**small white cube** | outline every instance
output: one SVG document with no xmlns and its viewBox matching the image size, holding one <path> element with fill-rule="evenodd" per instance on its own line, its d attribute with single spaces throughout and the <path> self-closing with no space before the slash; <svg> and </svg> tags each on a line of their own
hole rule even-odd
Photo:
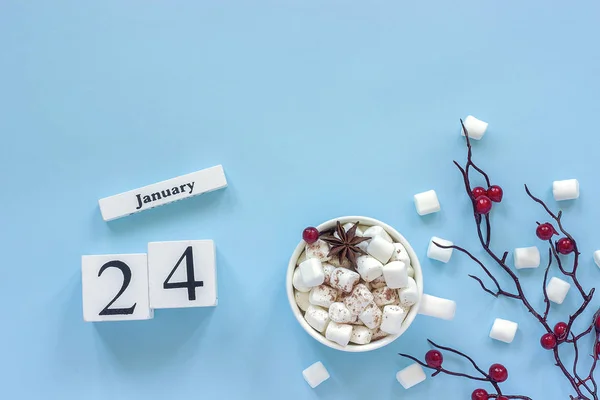
<svg viewBox="0 0 600 400">
<path fill-rule="evenodd" d="M 301 292 L 308 292 L 312 289 L 311 288 L 306 286 L 303 281 L 301 273 L 299 268 L 296 268 L 294 271 L 292 280 L 293 286 L 295 289 Z"/>
<path fill-rule="evenodd" d="M 519 269 L 528 268 L 535 268 L 539 267 L 540 263 L 540 254 L 539 249 L 535 246 L 530 247 L 522 248 L 516 248 L 514 251 L 514 262 L 515 268 Z"/>
<path fill-rule="evenodd" d="M 559 201 L 577 199 L 579 196 L 579 183 L 577 179 L 568 179 L 570 180 L 553 181 L 553 195 L 556 201 Z"/>
<path fill-rule="evenodd" d="M 411 260 L 409 255 L 405 247 L 400 243 L 394 243 L 394 247 L 395 249 L 390 259 L 390 262 L 395 261 L 401 261 L 405 263 L 407 267 L 411 264 Z"/>
<path fill-rule="evenodd" d="M 357 344 L 361 344 L 361 345 L 370 343 L 373 335 L 373 331 L 365 326 L 354 326 L 352 332 L 351 339 L 350 337 L 350 342 Z"/>
<path fill-rule="evenodd" d="M 305 251 L 307 259 L 311 259 L 316 258 L 322 262 L 326 262 L 330 260 L 329 254 L 330 246 L 324 241 L 319 238 L 316 242 L 306 245 Z"/>
<path fill-rule="evenodd" d="M 337 290 L 326 285 L 320 285 L 311 289 L 309 296 L 309 300 L 311 304 L 323 307 L 328 309 L 332 303 L 333 303 L 337 300 L 338 292 Z"/>
<path fill-rule="evenodd" d="M 84 320 L 88 322 L 138 320 L 153 319 L 154 313 L 149 304 L 147 254 L 118 254 L 116 255 L 88 255 L 82 257 L 82 295 Z"/>
<path fill-rule="evenodd" d="M 403 389 L 408 389 L 426 380 L 426 375 L 421 365 L 415 363 L 399 371 L 396 375 L 398 382 L 405 388 Z"/>
<path fill-rule="evenodd" d="M 518 328 L 518 324 L 512 321 L 496 318 L 491 329 L 489 336 L 493 339 L 507 343 L 511 343 L 514 338 Z"/>
<path fill-rule="evenodd" d="M 309 258 L 300 264 L 298 268 L 300 272 L 302 279 L 303 284 L 307 287 L 314 287 L 323 284 L 325 277 L 324 272 L 321 261 L 316 258 Z"/>
<path fill-rule="evenodd" d="M 336 267 L 330 264 L 326 263 L 324 264 L 322 264 L 324 273 L 324 284 L 326 285 L 330 285 L 330 280 L 331 274 L 335 269 Z"/>
<path fill-rule="evenodd" d="M 593 253 L 593 258 L 597 266 L 600 267 L 600 250 L 598 250 Z"/>
<path fill-rule="evenodd" d="M 305 314 L 305 318 L 309 325 L 322 334 L 324 332 L 327 326 L 330 321 L 328 311 L 320 307 L 311 304 L 308 308 Z"/>
<path fill-rule="evenodd" d="M 408 284 L 406 288 L 399 289 L 399 297 L 401 305 L 409 307 L 415 304 L 419 301 L 419 293 L 417 285 L 415 279 L 408 277 Z"/>
<path fill-rule="evenodd" d="M 425 294 L 424 293 L 419 304 L 419 314 L 433 317 L 445 320 L 451 320 L 454 318 L 456 311 L 456 302 L 452 300 L 445 299 Z"/>
<path fill-rule="evenodd" d="M 440 211 L 440 204 L 436 193 L 433 189 L 425 192 L 419 193 L 414 195 L 414 200 L 417 212 L 421 216 Z"/>
<path fill-rule="evenodd" d="M 383 227 L 375 225 L 370 227 L 365 231 L 364 232 L 362 236 L 365 237 L 375 238 L 375 237 L 379 236 L 389 242 L 392 243 L 393 241 L 391 237 Z"/>
<path fill-rule="evenodd" d="M 366 327 L 370 329 L 374 329 L 378 328 L 381 324 L 382 320 L 382 312 L 376 304 L 372 301 L 359 315 L 359 319 L 364 323 Z"/>
<path fill-rule="evenodd" d="M 427 257 L 436 260 L 446 263 L 450 260 L 453 252 L 453 248 L 443 248 L 439 247 L 434 243 L 444 246 L 452 246 L 453 242 L 434 236 L 430 241 L 427 252 Z"/>
<path fill-rule="evenodd" d="M 335 322 L 331 321 L 327 327 L 325 335 L 327 339 L 332 341 L 342 346 L 346 346 L 349 342 L 351 338 L 353 329 L 352 325 L 339 324 Z"/>
<path fill-rule="evenodd" d="M 389 242 L 380 236 L 375 236 L 369 243 L 367 247 L 367 253 L 378 260 L 384 264 L 388 262 L 392 255 L 395 249 L 393 243 Z"/>
<path fill-rule="evenodd" d="M 344 303 L 348 308 L 353 315 L 359 315 L 374 299 L 372 294 L 364 284 L 358 284 L 352 291 L 352 292 L 344 297 Z"/>
<path fill-rule="evenodd" d="M 321 362 L 316 362 L 302 372 L 303 376 L 306 381 L 313 389 L 325 381 L 330 377 L 329 373 Z"/>
<path fill-rule="evenodd" d="M 355 322 L 357 320 L 357 316 L 352 314 L 345 304 L 341 302 L 336 302 L 331 304 L 329 308 L 329 316 L 330 320 L 340 324 L 349 323 Z"/>
<path fill-rule="evenodd" d="M 405 263 L 401 261 L 394 261 L 387 264 L 382 268 L 383 274 L 387 287 L 394 289 L 403 288 L 408 286 L 408 271 Z"/>
<path fill-rule="evenodd" d="M 465 118 L 463 122 L 464 126 L 468 133 L 469 137 L 476 140 L 480 140 L 484 135 L 488 127 L 488 123 L 480 120 L 470 115 Z M 461 126 L 461 135 L 465 137 L 465 133 Z"/>
<path fill-rule="evenodd" d="M 295 291 L 295 299 L 296 303 L 298 306 L 302 311 L 306 311 L 310 305 L 309 297 L 309 293 L 296 290 Z"/>
<path fill-rule="evenodd" d="M 374 290 L 373 289 L 372 293 L 374 297 L 374 301 L 377 306 L 382 307 L 386 305 L 394 304 L 399 302 L 398 294 L 396 290 L 385 286 Z"/>
<path fill-rule="evenodd" d="M 217 284 L 215 246 L 213 240 L 192 240 L 188 241 L 153 242 L 148 244 L 148 261 L 150 304 L 152 309 L 199 307 L 211 307 L 217 305 Z"/>
<path fill-rule="evenodd" d="M 382 323 L 380 329 L 385 332 L 391 334 L 397 334 L 401 332 L 404 319 L 406 318 L 407 312 L 405 308 L 400 306 L 392 305 L 388 305 L 383 308 Z"/>
<path fill-rule="evenodd" d="M 336 268 L 332 273 L 330 279 L 330 286 L 334 288 L 342 291 L 346 293 L 350 293 L 354 287 L 360 280 L 360 275 L 355 272 L 345 268 Z"/>
<path fill-rule="evenodd" d="M 365 281 L 370 282 L 379 277 L 382 276 L 382 270 L 383 266 L 381 262 L 375 258 L 367 255 L 368 256 L 361 256 L 357 258 L 357 265 L 356 270 Z M 390 244 L 382 239 L 378 239 L 388 244 Z"/>
<path fill-rule="evenodd" d="M 557 304 L 562 304 L 569 290 L 571 285 L 567 282 L 559 278 L 552 277 L 548 284 L 546 288 L 547 295 L 549 300 Z"/>
</svg>

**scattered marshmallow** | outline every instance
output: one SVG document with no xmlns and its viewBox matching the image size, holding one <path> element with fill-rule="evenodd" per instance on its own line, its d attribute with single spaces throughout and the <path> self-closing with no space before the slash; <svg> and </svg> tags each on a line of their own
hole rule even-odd
<svg viewBox="0 0 600 400">
<path fill-rule="evenodd" d="M 539 267 L 540 263 L 540 254 L 539 249 L 535 246 L 531 247 L 521 248 L 516 248 L 514 251 L 514 262 L 515 268 L 519 269 L 526 268 L 535 268 Z"/>
<path fill-rule="evenodd" d="M 579 196 L 579 183 L 577 179 L 568 179 L 570 180 L 553 181 L 553 195 L 556 201 L 559 201 L 577 199 Z"/>
<path fill-rule="evenodd" d="M 409 277 L 413 278 L 415 277 L 415 273 L 414 269 L 410 264 L 407 268 L 407 273 Z"/>
<path fill-rule="evenodd" d="M 400 261 L 404 262 L 408 267 L 411 263 L 410 256 L 409 256 L 407 251 L 405 247 L 400 243 L 394 243 L 394 247 L 395 249 L 391 256 L 390 261 Z"/>
<path fill-rule="evenodd" d="M 421 216 L 440 211 L 440 204 L 435 191 L 433 189 L 428 191 L 424 192 L 414 195 L 414 200 L 417 212 Z"/>
<path fill-rule="evenodd" d="M 395 249 L 394 245 L 386 240 L 380 236 L 375 236 L 370 242 L 367 247 L 367 253 L 375 258 L 384 264 L 388 262 L 392 255 Z"/>
<path fill-rule="evenodd" d="M 302 372 L 303 376 L 306 381 L 313 389 L 325 381 L 330 377 L 329 373 L 321 362 L 316 362 Z"/>
<path fill-rule="evenodd" d="M 340 324 L 356 322 L 358 316 L 352 314 L 345 304 L 341 302 L 335 302 L 330 305 L 329 310 L 329 316 L 330 320 Z"/>
<path fill-rule="evenodd" d="M 311 304 L 307 309 L 305 314 L 305 318 L 309 325 L 322 334 L 324 332 L 327 326 L 330 321 L 328 311 L 320 307 Z"/>
<path fill-rule="evenodd" d="M 296 290 L 295 293 L 295 299 L 296 303 L 298 306 L 302 311 L 306 311 L 310 305 L 309 297 L 309 293 L 307 292 L 303 292 Z"/>
<path fill-rule="evenodd" d="M 385 286 L 380 288 L 372 290 L 372 293 L 374 297 L 374 301 L 376 305 L 381 307 L 392 304 L 396 303 L 399 299 L 397 291 Z"/>
<path fill-rule="evenodd" d="M 326 285 L 321 285 L 315 287 L 311 289 L 309 296 L 309 300 L 311 304 L 323 307 L 325 308 L 329 308 L 331 304 L 335 302 L 337 299 L 338 294 L 337 290 Z"/>
<path fill-rule="evenodd" d="M 496 318 L 491 329 L 489 336 L 493 339 L 507 343 L 511 343 L 513 341 L 518 328 L 518 324 L 512 321 Z"/>
<path fill-rule="evenodd" d="M 350 337 L 350 342 L 357 344 L 367 344 L 371 342 L 373 333 L 370 329 L 365 326 L 354 326 L 352 332 L 351 339 Z"/>
<path fill-rule="evenodd" d="M 372 226 L 367 229 L 363 234 L 364 237 L 369 237 L 372 239 L 378 236 L 379 236 L 389 242 L 392 243 L 393 241 L 391 237 L 383 227 L 379 226 L 375 225 L 377 226 Z"/>
<path fill-rule="evenodd" d="M 488 123 L 480 120 L 470 115 L 465 118 L 463 122 L 464 126 L 467 131 L 469 137 L 476 140 L 480 140 L 484 135 L 488 127 Z M 465 137 L 465 133 L 461 126 L 461 135 Z"/>
<path fill-rule="evenodd" d="M 382 320 L 382 312 L 376 304 L 372 301 L 359 315 L 359 319 L 364 323 L 366 327 L 370 329 L 374 329 L 378 328 L 381 324 Z"/>
<path fill-rule="evenodd" d="M 408 389 L 426 380 L 426 375 L 421 365 L 415 363 L 403 369 L 396 374 L 396 378 L 400 384 L 405 388 L 403 389 Z"/>
<path fill-rule="evenodd" d="M 311 287 L 317 286 L 323 284 L 324 280 L 324 272 L 321 261 L 316 258 L 310 258 L 300 264 L 298 268 L 300 271 L 303 284 L 307 287 Z"/>
<path fill-rule="evenodd" d="M 600 267 L 600 250 L 598 250 L 594 252 L 593 255 L 594 260 L 597 266 Z"/>
<path fill-rule="evenodd" d="M 312 289 L 311 288 L 306 286 L 303 281 L 301 273 L 299 267 L 294 270 L 292 282 L 295 289 L 301 292 L 308 292 Z"/>
<path fill-rule="evenodd" d="M 321 262 L 325 262 L 330 260 L 329 253 L 330 248 L 328 244 L 320 239 L 315 242 L 311 244 L 307 244 L 305 250 L 307 259 L 317 259 L 321 261 Z"/>
<path fill-rule="evenodd" d="M 352 291 L 349 295 L 345 296 L 344 300 L 344 304 L 348 307 L 352 314 L 359 315 L 374 299 L 372 294 L 365 285 L 359 283 Z"/>
<path fill-rule="evenodd" d="M 384 278 L 386 283 L 389 288 L 396 289 L 403 288 L 408 286 L 408 273 L 407 268 L 405 263 L 401 261 L 394 261 L 385 265 L 382 269 Z"/>
<path fill-rule="evenodd" d="M 406 306 L 411 306 L 418 302 L 419 298 L 419 294 L 416 282 L 414 279 L 409 277 L 408 280 L 408 286 L 399 290 L 399 297 L 401 305 Z"/>
<path fill-rule="evenodd" d="M 353 329 L 352 325 L 339 324 L 333 321 L 329 323 L 329 324 L 326 330 L 325 337 L 329 340 L 333 341 L 341 346 L 346 346 L 349 342 L 352 335 Z"/>
<path fill-rule="evenodd" d="M 336 267 L 332 266 L 334 265 L 329 264 L 325 263 L 327 264 L 322 264 L 324 273 L 324 284 L 328 285 L 330 284 L 330 280 L 331 274 L 335 269 Z"/>
<path fill-rule="evenodd" d="M 562 304 L 567 294 L 570 289 L 570 283 L 556 277 L 552 277 L 548 284 L 546 288 L 547 295 L 549 300 L 557 304 Z"/>
<path fill-rule="evenodd" d="M 381 329 L 377 329 L 372 335 L 372 337 L 371 341 L 374 341 L 379 340 L 389 335 L 385 332 L 381 331 Z"/>
<path fill-rule="evenodd" d="M 361 256 L 357 258 L 357 266 L 356 270 L 365 281 L 369 282 L 383 275 L 382 268 L 383 266 L 381 262 L 375 258 L 367 255 L 368 256 Z M 386 243 L 383 239 L 378 239 Z"/>
<path fill-rule="evenodd" d="M 407 313 L 406 309 L 400 306 L 388 305 L 383 308 L 382 323 L 380 329 L 385 332 L 391 334 L 397 334 L 401 332 L 402 328 L 402 323 L 406 317 Z"/>
<path fill-rule="evenodd" d="M 331 274 L 330 281 L 330 285 L 334 288 L 342 291 L 346 293 L 350 293 L 354 287 L 360 280 L 360 275 L 355 272 L 345 268 L 336 268 Z"/>
<path fill-rule="evenodd" d="M 453 242 L 434 236 L 430 241 L 427 252 L 427 257 L 436 260 L 446 263 L 450 260 L 453 252 L 453 248 L 443 248 L 439 247 L 434 243 L 444 246 L 452 246 Z"/>
<path fill-rule="evenodd" d="M 454 318 L 456 311 L 456 302 L 451 300 L 441 298 L 425 294 L 423 294 L 421 301 L 419 305 L 419 314 L 425 315 L 445 320 L 451 320 Z"/>
</svg>

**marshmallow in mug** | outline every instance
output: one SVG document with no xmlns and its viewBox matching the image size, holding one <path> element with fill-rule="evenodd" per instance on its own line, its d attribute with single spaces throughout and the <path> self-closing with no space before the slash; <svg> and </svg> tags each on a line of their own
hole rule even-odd
<svg viewBox="0 0 600 400">
<path fill-rule="evenodd" d="M 353 315 L 359 315 L 374 299 L 372 294 L 365 285 L 359 283 L 352 291 L 350 294 L 344 297 L 344 303 L 348 308 Z"/>
<path fill-rule="evenodd" d="M 408 286 L 399 290 L 399 296 L 401 305 L 406 306 L 411 306 L 417 303 L 419 299 L 419 294 L 416 282 L 413 278 L 408 278 Z"/>
<path fill-rule="evenodd" d="M 324 241 L 319 238 L 316 242 L 306 245 L 306 251 L 305 249 L 307 259 L 317 259 L 322 262 L 326 262 L 330 260 L 329 253 L 330 248 L 328 244 Z"/>
<path fill-rule="evenodd" d="M 356 261 L 357 267 L 355 268 L 365 282 L 370 282 L 382 275 L 382 270 L 383 266 L 381 262 L 375 258 L 368 255 L 358 257 Z"/>
<path fill-rule="evenodd" d="M 338 294 L 337 290 L 330 287 L 326 285 L 320 285 L 311 289 L 309 296 L 309 302 L 314 305 L 320 306 L 325 308 L 329 308 L 337 299 Z"/>
</svg>

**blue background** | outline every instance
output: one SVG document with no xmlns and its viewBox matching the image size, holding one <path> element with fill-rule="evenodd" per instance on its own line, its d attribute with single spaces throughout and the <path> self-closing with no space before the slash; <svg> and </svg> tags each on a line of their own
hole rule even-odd
<svg viewBox="0 0 600 400">
<path fill-rule="evenodd" d="M 581 181 L 581 199 L 559 204 L 565 211 L 565 222 L 582 249 L 581 274 L 586 289 L 595 285 L 600 275 L 590 256 L 599 246 L 598 123 L 600 83 L 599 2 L 517 1 L 422 1 L 418 2 L 278 1 L 230 2 L 154 1 L 76 1 L 24 2 L 3 0 L 0 4 L 0 173 L 2 177 L 0 303 L 2 307 L 0 397 L 14 399 L 148 399 L 180 398 L 267 399 L 468 398 L 477 383 L 440 375 L 406 392 L 396 381 L 394 373 L 410 363 L 396 355 L 401 351 L 423 356 L 429 338 L 467 351 L 485 368 L 494 361 L 504 363 L 511 374 L 504 391 L 538 398 L 566 398 L 572 391 L 539 342 L 542 327 L 515 301 L 489 297 L 466 275 L 478 267 L 457 252 L 447 265 L 425 258 L 428 239 L 436 234 L 481 253 L 460 177 L 451 160 L 465 160 L 464 140 L 459 135 L 459 118 L 471 114 L 491 123 L 485 138 L 474 146 L 477 160 L 505 190 L 505 201 L 493 210 L 493 248 L 498 252 L 539 243 L 534 235 L 535 221 L 546 219 L 542 210 L 526 198 L 521 184 L 527 183 L 556 210 L 559 206 L 551 197 L 551 181 L 576 177 Z M 300 328 L 289 310 L 283 284 L 287 262 L 305 226 L 348 213 L 367 215 L 389 222 L 406 236 L 422 259 L 427 292 L 458 302 L 457 316 L 451 323 L 421 316 L 399 341 L 368 354 L 344 354 L 319 345 Z M 93 324 L 82 322 L 80 255 L 145 251 L 148 241 L 213 238 L 218 246 L 219 306 L 215 309 L 158 310 L 152 321 Z M 96 205 L 99 198 L 221 163 L 231 184 L 224 190 L 105 224 Z M 423 218 L 414 211 L 412 194 L 433 188 L 438 192 L 443 211 Z M 520 323 L 515 341 L 509 345 L 490 340 L 487 334 L 496 316 Z M 300 371 L 321 359 L 333 377 L 314 391 L 303 380 Z M 541 269 L 518 272 L 534 304 L 541 308 Z M 563 305 L 554 307 L 549 320 L 557 323 L 580 303 L 573 289 Z M 447 356 L 448 365 L 463 370 L 467 365 Z M 583 324 L 600 303 L 595 300 Z M 582 351 L 591 351 L 590 338 Z"/>
</svg>

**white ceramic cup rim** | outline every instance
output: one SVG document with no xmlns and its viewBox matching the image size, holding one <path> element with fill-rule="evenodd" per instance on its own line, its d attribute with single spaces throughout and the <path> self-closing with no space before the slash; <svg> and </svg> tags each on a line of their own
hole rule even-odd
<svg viewBox="0 0 600 400">
<path fill-rule="evenodd" d="M 306 244 L 303 240 L 298 244 L 289 261 L 286 279 L 286 289 L 289 302 L 293 313 L 297 320 L 307 333 L 322 344 L 334 349 L 347 352 L 365 352 L 374 350 L 385 346 L 393 342 L 407 330 L 414 320 L 418 312 L 419 306 L 423 293 L 423 281 L 422 270 L 417 256 L 410 244 L 399 232 L 392 227 L 378 220 L 369 217 L 357 216 L 344 216 L 346 217 L 335 218 L 321 224 L 316 228 L 320 231 L 326 230 L 335 227 L 338 220 L 343 224 L 350 222 L 354 223 L 358 221 L 361 225 L 367 225 L 372 226 L 377 225 L 383 227 L 390 235 L 394 241 L 402 244 L 405 248 L 411 260 L 411 264 L 414 270 L 414 278 L 418 288 L 419 300 L 416 304 L 412 306 L 408 314 L 403 323 L 401 331 L 397 334 L 393 335 L 389 335 L 381 339 L 371 343 L 363 345 L 350 344 L 345 347 L 327 339 L 323 335 L 312 328 L 305 319 L 295 300 L 294 290 L 292 282 L 293 274 L 298 259 L 304 250 Z"/>
</svg>

